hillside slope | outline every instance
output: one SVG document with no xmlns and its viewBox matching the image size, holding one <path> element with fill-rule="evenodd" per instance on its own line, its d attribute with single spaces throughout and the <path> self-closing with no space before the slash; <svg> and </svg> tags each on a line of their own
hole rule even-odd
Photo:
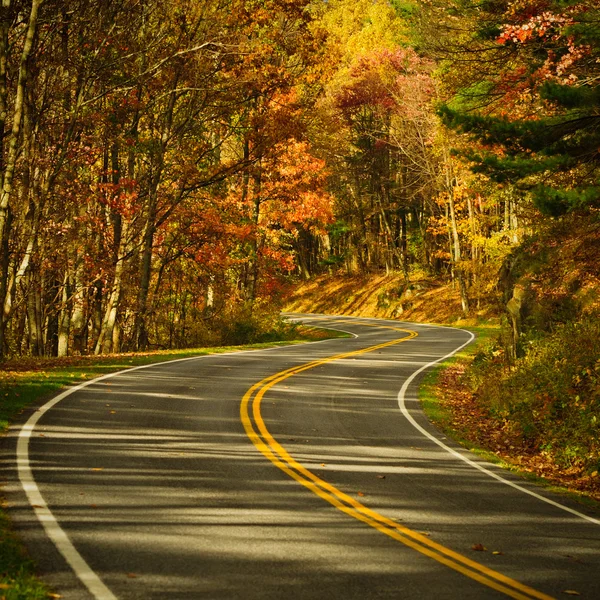
<svg viewBox="0 0 600 600">
<path fill-rule="evenodd" d="M 386 275 L 352 276 L 341 274 L 335 276 L 323 275 L 297 285 L 286 301 L 284 310 L 290 312 L 309 312 L 383 318 L 420 322 L 463 325 L 475 324 L 478 320 L 492 318 L 497 314 L 493 302 L 486 302 L 484 307 L 477 310 L 469 319 L 465 319 L 462 314 L 459 293 L 456 287 L 438 280 L 422 277 L 416 278 L 406 285 L 400 275 Z"/>
</svg>

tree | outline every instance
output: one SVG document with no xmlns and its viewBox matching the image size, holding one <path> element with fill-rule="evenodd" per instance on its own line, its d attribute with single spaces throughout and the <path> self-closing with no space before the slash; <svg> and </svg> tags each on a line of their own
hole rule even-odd
<svg viewBox="0 0 600 600">
<path fill-rule="evenodd" d="M 9 243 L 13 216 L 12 205 L 15 188 L 15 174 L 18 156 L 21 150 L 24 138 L 22 132 L 25 107 L 30 81 L 30 58 L 35 46 L 38 18 L 41 0 L 33 0 L 27 8 L 29 13 L 28 19 L 23 25 L 19 21 L 18 11 L 10 0 L 5 0 L 2 5 L 0 16 L 0 155 L 1 159 L 0 180 L 0 357 L 5 351 L 5 330 L 10 308 L 6 303 L 9 286 L 8 276 L 10 255 Z M 19 53 L 15 51 L 14 40 L 15 36 L 21 43 L 19 60 L 16 65 L 11 59 Z M 11 90 L 9 81 L 16 79 L 8 76 L 10 67 L 17 71 L 16 82 L 16 89 Z"/>
<path fill-rule="evenodd" d="M 272 149 L 285 157 L 284 142 L 300 143 L 301 131 L 279 130 L 269 121 L 276 117 L 274 98 L 297 89 L 296 109 L 301 112 L 311 103 L 319 80 L 318 46 L 305 0 L 272 0 L 258 4 L 252 0 L 155 0 L 144 2 L 101 2 L 3 3 L 1 63 L 5 85 L 0 91 L 2 173 L 0 220 L 2 239 L 0 290 L 0 343 L 3 353 L 59 354 L 144 348 L 151 344 L 183 343 L 184 337 L 173 318 L 158 313 L 161 308 L 183 320 L 191 298 L 207 299 L 205 309 L 219 299 L 240 300 L 232 293 L 239 264 L 222 257 L 240 246 L 247 231 L 247 213 L 229 201 L 237 185 L 259 175 L 266 183 L 275 178 Z M 227 244 L 214 241 L 220 235 L 230 236 Z"/>
<path fill-rule="evenodd" d="M 522 6 L 508 4 L 503 10 L 492 13 L 488 10 L 476 23 L 475 35 L 480 38 L 485 36 L 496 45 L 495 53 L 510 57 L 503 67 L 470 82 L 469 86 L 460 90 L 454 100 L 440 109 L 445 124 L 480 140 L 481 148 L 464 153 L 473 163 L 473 171 L 484 173 L 499 183 L 514 183 L 522 193 L 529 193 L 540 211 L 556 217 L 570 211 L 600 205 L 600 189 L 597 185 L 600 153 L 598 66 L 600 55 L 597 24 L 599 12 L 599 3 L 531 3 Z"/>
</svg>

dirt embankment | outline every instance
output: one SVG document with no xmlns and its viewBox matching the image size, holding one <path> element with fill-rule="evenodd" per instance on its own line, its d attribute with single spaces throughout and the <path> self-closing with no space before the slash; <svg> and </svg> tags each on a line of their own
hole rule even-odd
<svg viewBox="0 0 600 600">
<path fill-rule="evenodd" d="M 333 276 L 321 276 L 299 284 L 290 295 L 285 303 L 284 310 L 290 312 L 308 312 L 369 317 L 390 318 L 405 321 L 463 325 L 474 324 L 479 320 L 493 317 L 493 310 L 489 305 L 475 310 L 469 319 L 465 319 L 462 313 L 458 288 L 452 285 L 425 278 L 416 279 L 406 284 L 401 275 L 386 275 L 352 276 L 340 274 Z"/>
</svg>

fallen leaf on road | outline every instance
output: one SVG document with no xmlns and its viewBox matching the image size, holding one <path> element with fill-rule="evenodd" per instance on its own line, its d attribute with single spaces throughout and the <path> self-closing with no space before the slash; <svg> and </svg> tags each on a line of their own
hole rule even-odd
<svg viewBox="0 0 600 600">
<path fill-rule="evenodd" d="M 380 479 L 385 479 L 386 476 L 384 475 L 377 475 L 377 478 Z"/>
<path fill-rule="evenodd" d="M 90 506 L 89 504 L 90 508 L 94 508 L 94 509 L 98 508 L 96 504 L 90 504 Z"/>
<path fill-rule="evenodd" d="M 493 551 L 492 554 L 495 555 L 503 555 L 504 553 L 500 551 Z"/>
<path fill-rule="evenodd" d="M 363 497 L 364 497 L 365 494 L 364 493 L 359 491 L 357 494 L 358 496 Z"/>
<path fill-rule="evenodd" d="M 53 593 L 49 593 L 48 596 L 53 599 L 59 599 L 63 597 L 59 594 Z"/>
<path fill-rule="evenodd" d="M 580 596 L 580 593 L 574 590 L 564 590 L 563 593 L 570 595 Z"/>
<path fill-rule="evenodd" d="M 101 471 L 105 468 L 92 468 L 89 470 L 94 471 Z"/>
<path fill-rule="evenodd" d="M 116 411 L 112 410 L 111 409 L 110 414 L 116 414 Z"/>
<path fill-rule="evenodd" d="M 479 551 L 486 551 L 486 549 L 481 543 L 477 543 L 472 546 L 472 550 Z"/>
<path fill-rule="evenodd" d="M 571 555 L 564 555 L 564 557 L 568 559 L 578 563 L 582 563 L 583 561 L 579 558 L 575 556 Z"/>
<path fill-rule="evenodd" d="M 137 576 L 136 574 L 132 573 L 127 573 L 127 577 L 130 578 L 136 578 Z"/>
</svg>

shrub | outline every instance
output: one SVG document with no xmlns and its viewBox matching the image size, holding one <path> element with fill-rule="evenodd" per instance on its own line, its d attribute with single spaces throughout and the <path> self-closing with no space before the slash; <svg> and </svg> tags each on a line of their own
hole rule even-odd
<svg viewBox="0 0 600 600">
<path fill-rule="evenodd" d="M 267 306 L 258 306 L 251 311 L 245 308 L 235 312 L 231 312 L 214 324 L 220 343 L 226 345 L 239 345 L 295 339 L 297 335 L 298 326 L 281 318 L 279 313 Z"/>
<path fill-rule="evenodd" d="M 507 433 L 523 445 L 538 449 L 551 455 L 557 464 L 590 472 L 600 469 L 600 315 L 586 315 L 579 321 L 558 325 L 553 332 L 534 336 L 524 340 L 525 354 L 510 366 L 504 358 L 503 346 L 500 341 L 479 354 L 474 361 L 468 375 L 470 384 L 479 402 L 491 416 L 504 422 Z"/>
</svg>

